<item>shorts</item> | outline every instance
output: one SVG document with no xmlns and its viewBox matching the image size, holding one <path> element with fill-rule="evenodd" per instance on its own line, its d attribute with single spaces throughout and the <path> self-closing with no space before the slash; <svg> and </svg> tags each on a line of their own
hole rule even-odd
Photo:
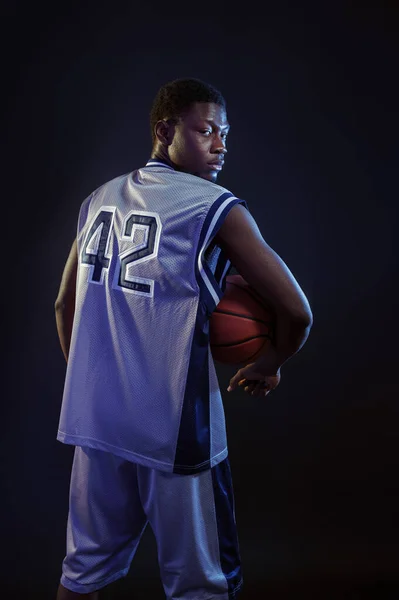
<svg viewBox="0 0 399 600">
<path fill-rule="evenodd" d="M 76 447 L 71 475 L 70 500 L 67 529 L 67 553 L 63 562 L 61 582 L 64 587 L 72 591 L 85 594 L 102 588 L 127 574 L 143 533 L 149 521 L 156 540 L 158 561 L 161 579 L 167 600 L 234 600 L 243 583 L 235 516 L 232 480 L 228 457 L 211 469 L 192 475 L 184 475 L 169 473 L 128 461 L 110 453 L 85 447 Z"/>
</svg>

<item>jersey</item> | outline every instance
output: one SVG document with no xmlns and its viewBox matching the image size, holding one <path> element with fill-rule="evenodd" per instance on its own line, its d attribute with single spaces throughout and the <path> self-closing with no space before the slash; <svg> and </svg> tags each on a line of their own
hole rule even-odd
<svg viewBox="0 0 399 600">
<path fill-rule="evenodd" d="M 179 474 L 191 474 L 211 468 L 226 458 L 228 454 L 224 408 L 209 342 L 209 318 L 222 297 L 231 263 L 213 239 L 231 208 L 239 202 L 248 209 L 247 203 L 220 186 L 197 176 L 178 171 L 160 160 L 150 159 L 144 167 L 116 178 L 102 185 L 83 201 L 79 213 L 77 232 L 78 261 L 75 310 L 57 439 L 64 443 L 104 450 L 145 466 Z"/>
</svg>

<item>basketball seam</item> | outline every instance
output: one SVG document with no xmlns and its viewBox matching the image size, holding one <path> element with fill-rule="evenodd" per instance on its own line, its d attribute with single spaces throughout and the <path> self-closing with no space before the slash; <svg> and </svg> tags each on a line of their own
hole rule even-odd
<svg viewBox="0 0 399 600">
<path fill-rule="evenodd" d="M 273 339 L 267 334 L 259 334 L 261 335 L 254 336 L 230 343 L 226 344 L 222 344 L 212 343 L 212 347 L 219 348 L 234 346 L 237 346 L 245 343 L 249 341 L 261 338 L 265 338 L 271 340 Z"/>
<path fill-rule="evenodd" d="M 272 325 L 271 321 L 265 321 L 261 319 L 254 317 L 234 312 L 227 311 L 225 310 L 221 310 L 216 307 L 215 311 L 216 313 L 230 315 L 240 317 L 245 319 L 250 320 L 256 321 L 266 325 L 270 326 Z"/>
<path fill-rule="evenodd" d="M 266 304 L 263 304 L 263 299 L 254 289 L 249 286 L 244 288 L 243 286 L 228 280 L 226 282 L 228 281 L 229 285 L 232 285 L 248 293 L 250 297 L 259 303 L 265 308 L 269 310 L 274 314 L 274 309 Z M 272 320 L 266 323 L 271 327 L 271 334 L 270 341 L 274 342 L 275 329 L 275 324 L 272 318 Z"/>
</svg>

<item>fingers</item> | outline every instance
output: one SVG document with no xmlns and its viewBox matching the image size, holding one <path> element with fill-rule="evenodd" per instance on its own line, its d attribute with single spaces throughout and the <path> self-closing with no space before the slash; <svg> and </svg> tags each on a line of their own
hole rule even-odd
<svg viewBox="0 0 399 600">
<path fill-rule="evenodd" d="M 272 388 L 269 381 L 265 381 L 265 379 L 260 379 L 261 374 L 253 374 L 254 376 L 258 375 L 259 379 L 248 379 L 243 376 L 243 370 L 245 369 L 240 369 L 231 379 L 229 385 L 227 389 L 228 392 L 232 391 L 238 387 L 236 386 L 243 388 L 245 392 L 250 394 L 254 396 L 262 396 L 264 397 L 271 392 L 274 387 Z"/>
<path fill-rule="evenodd" d="M 232 391 L 237 388 L 237 385 L 242 386 L 245 381 L 255 384 L 258 383 L 259 379 L 253 379 L 249 380 L 245 378 L 243 378 L 243 372 L 245 372 L 246 368 L 246 367 L 243 368 L 238 370 L 236 374 L 230 379 L 229 385 L 227 389 L 228 392 Z M 256 378 L 256 373 L 255 376 Z"/>
<path fill-rule="evenodd" d="M 242 380 L 241 373 L 241 368 L 230 380 L 229 385 L 227 389 L 229 392 L 234 390 L 237 386 L 239 381 Z"/>
<path fill-rule="evenodd" d="M 241 378 L 236 382 L 236 386 L 243 388 L 245 392 L 253 396 L 258 397 L 264 397 L 272 391 L 269 384 L 263 380 L 249 380 L 245 378 Z M 229 386 L 228 391 L 230 391 L 232 385 L 231 381 Z"/>
<path fill-rule="evenodd" d="M 245 392 L 249 393 L 253 392 L 256 388 L 258 384 L 258 381 L 254 380 L 244 380 L 242 383 L 242 387 L 243 387 Z"/>
<path fill-rule="evenodd" d="M 254 389 L 250 392 L 252 396 L 259 397 L 259 396 L 264 397 L 268 395 L 272 390 L 272 389 L 266 382 L 262 381 L 258 382 Z"/>
<path fill-rule="evenodd" d="M 243 378 L 238 381 L 234 382 L 230 381 L 229 388 L 228 386 L 227 391 L 231 391 L 237 387 L 237 385 L 240 387 L 246 386 L 244 391 L 252 391 L 256 386 L 258 382 L 258 380 L 250 380 Z"/>
<path fill-rule="evenodd" d="M 254 381 L 244 387 L 244 391 L 245 391 L 249 394 L 256 397 L 262 396 L 264 397 L 271 391 L 270 387 L 266 382 L 262 381 Z"/>
</svg>

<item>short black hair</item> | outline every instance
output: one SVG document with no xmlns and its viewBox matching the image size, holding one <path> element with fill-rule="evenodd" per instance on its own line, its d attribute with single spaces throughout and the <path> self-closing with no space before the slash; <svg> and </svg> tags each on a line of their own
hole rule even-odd
<svg viewBox="0 0 399 600">
<path fill-rule="evenodd" d="M 150 125 L 153 145 L 156 139 L 155 132 L 155 126 L 158 121 L 164 119 L 176 122 L 190 107 L 193 103 L 198 102 L 214 103 L 226 109 L 226 103 L 224 98 L 220 92 L 211 85 L 197 78 L 184 78 L 174 80 L 163 85 L 158 91 L 153 102 L 150 114 Z"/>
</svg>

